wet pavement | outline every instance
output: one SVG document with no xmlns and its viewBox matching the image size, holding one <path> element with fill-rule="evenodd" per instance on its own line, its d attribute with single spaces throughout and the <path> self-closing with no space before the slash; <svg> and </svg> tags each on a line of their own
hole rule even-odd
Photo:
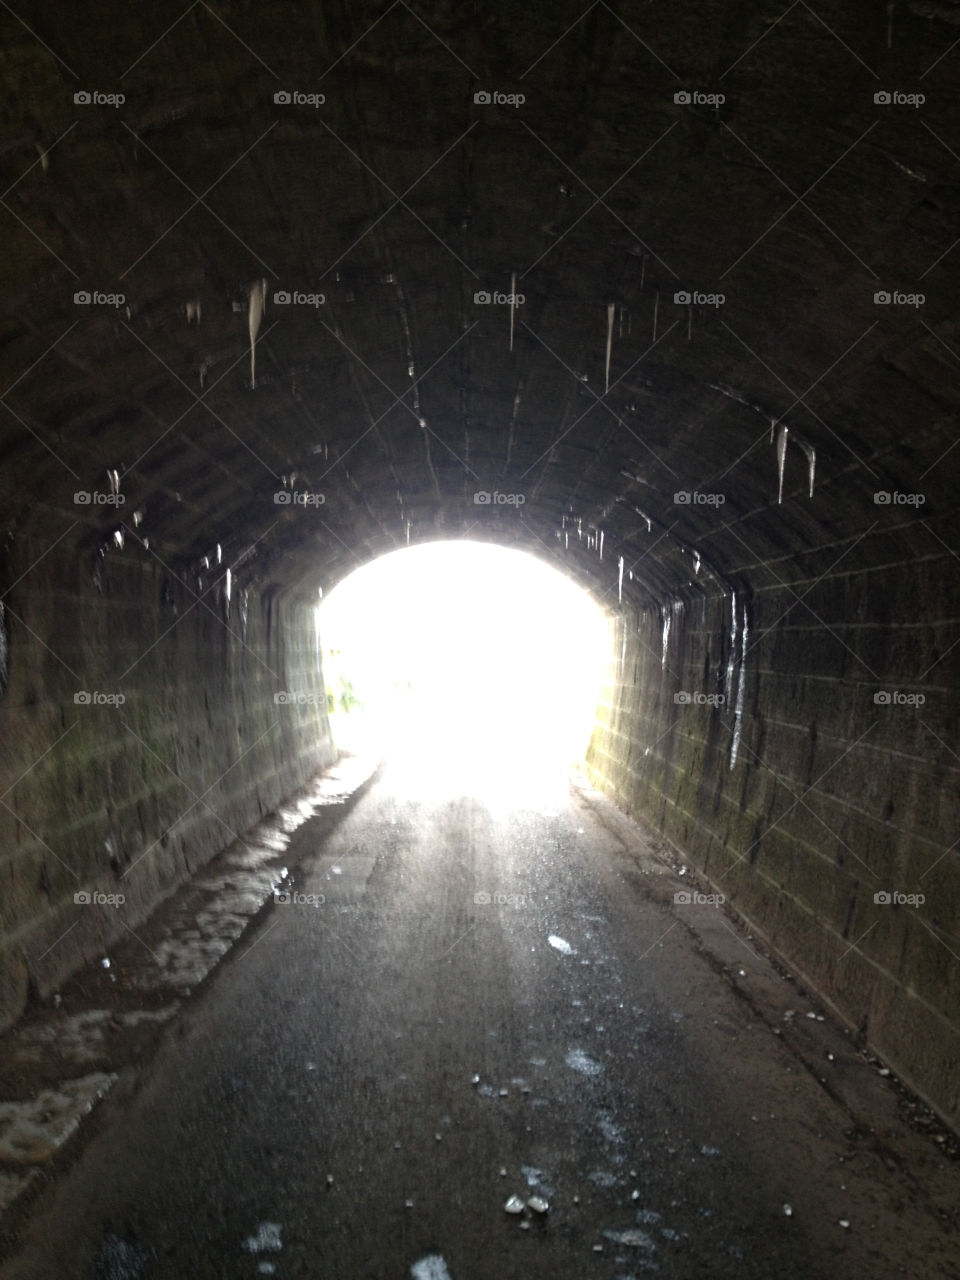
<svg viewBox="0 0 960 1280">
<path fill-rule="evenodd" d="M 960 1278 L 957 1224 L 960 1168 L 933 1135 L 909 1123 L 893 1082 L 760 949 L 663 849 L 588 788 L 569 790 L 552 777 L 512 788 L 517 774 L 450 769 L 449 761 L 392 763 L 333 832 L 306 820 L 297 837 L 316 846 L 196 997 L 165 1024 L 150 1063 L 127 1066 L 96 1113 L 81 1151 L 38 1191 L 0 1273 L 5 1280 L 200 1280 L 268 1275 L 336 1280 L 687 1277 L 806 1279 Z"/>
</svg>

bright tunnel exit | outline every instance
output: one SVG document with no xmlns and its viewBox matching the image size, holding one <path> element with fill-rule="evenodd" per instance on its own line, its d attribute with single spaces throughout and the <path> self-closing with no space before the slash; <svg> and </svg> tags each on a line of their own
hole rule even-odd
<svg viewBox="0 0 960 1280">
<path fill-rule="evenodd" d="M 336 745 L 348 750 L 377 752 L 389 758 L 395 779 L 400 772 L 411 792 L 433 796 L 471 794 L 507 804 L 544 804 L 564 790 L 569 769 L 584 758 L 592 728 L 610 643 L 609 619 L 595 601 L 568 577 L 527 553 L 465 540 L 430 543 L 390 553 L 351 573 L 317 608 L 317 630 Z"/>
</svg>

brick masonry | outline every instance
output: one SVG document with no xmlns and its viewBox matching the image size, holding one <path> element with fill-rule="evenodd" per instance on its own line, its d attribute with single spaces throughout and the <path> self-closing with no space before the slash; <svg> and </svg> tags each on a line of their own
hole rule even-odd
<svg viewBox="0 0 960 1280">
<path fill-rule="evenodd" d="M 93 557 L 74 553 L 44 556 L 42 572 L 27 572 L 46 547 L 18 544 L 7 568 L 11 580 L 28 575 L 6 595 L 10 681 L 0 705 L 0 1026 L 19 1015 L 31 993 L 47 996 L 63 978 L 127 931 L 118 916 L 133 927 L 192 873 L 333 758 L 310 602 L 231 586 L 229 601 L 222 567 L 177 579 L 158 560 L 129 548 Z M 73 900 L 80 891 L 125 894 L 123 913 L 89 909 Z M 278 705 L 276 694 L 294 694 L 297 700 Z M 96 700 L 121 695 L 122 705 Z"/>
<path fill-rule="evenodd" d="M 662 832 L 867 1044 L 956 1126 L 960 1119 L 960 870 L 956 845 L 960 788 L 955 690 L 960 682 L 960 655 L 943 585 L 955 576 L 955 561 L 942 547 L 924 562 L 897 563 L 894 538 L 878 535 L 868 550 L 878 563 L 860 572 L 804 570 L 802 559 L 746 566 L 739 580 L 763 585 L 720 595 L 679 597 L 662 608 L 628 612 L 611 619 L 613 661 L 588 758 L 591 774 L 626 810 L 652 819 Z M 921 905 L 876 902 L 877 893 L 924 895 Z M 820 548 L 824 566 L 843 551 Z"/>
</svg>

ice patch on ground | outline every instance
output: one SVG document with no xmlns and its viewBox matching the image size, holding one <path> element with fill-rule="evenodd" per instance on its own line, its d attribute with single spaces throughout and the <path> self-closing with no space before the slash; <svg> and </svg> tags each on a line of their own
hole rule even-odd
<svg viewBox="0 0 960 1280">
<path fill-rule="evenodd" d="M 603 1073 L 603 1067 L 580 1049 L 569 1050 L 565 1057 L 566 1065 L 572 1069 L 589 1076 L 594 1077 Z"/>
<path fill-rule="evenodd" d="M 451 1280 L 450 1273 L 442 1256 L 434 1254 L 424 1257 L 411 1266 L 411 1277 L 415 1280 Z"/>
<path fill-rule="evenodd" d="M 259 1223 L 257 1235 L 248 1237 L 243 1244 L 243 1248 L 249 1252 L 261 1252 L 265 1251 L 278 1252 L 283 1248 L 281 1239 L 282 1225 L 274 1222 L 265 1221 Z"/>
<path fill-rule="evenodd" d="M 18 1165 L 39 1163 L 54 1153 L 75 1131 L 82 1118 L 113 1085 L 119 1077 L 112 1073 L 95 1073 L 62 1083 L 57 1089 L 46 1089 L 29 1100 L 0 1103 L 0 1160 Z"/>
<path fill-rule="evenodd" d="M 548 943 L 555 949 L 565 955 L 575 955 L 576 951 L 566 940 L 561 937 L 552 934 L 548 936 Z"/>
</svg>

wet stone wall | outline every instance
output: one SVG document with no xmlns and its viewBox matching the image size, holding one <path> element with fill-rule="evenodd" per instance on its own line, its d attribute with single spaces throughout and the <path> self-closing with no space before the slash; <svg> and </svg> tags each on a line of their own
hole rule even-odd
<svg viewBox="0 0 960 1280">
<path fill-rule="evenodd" d="M 14 1021 L 32 995 L 47 996 L 63 978 L 143 919 L 160 900 L 333 757 L 310 603 L 246 590 L 213 559 L 207 572 L 178 578 L 151 556 L 117 549 L 91 556 L 20 541 L 7 550 L 5 616 L 10 681 L 0 697 L 0 1027 Z M 122 913 L 112 903 L 122 894 Z"/>
<path fill-rule="evenodd" d="M 960 804 L 960 758 L 956 755 L 960 648 L 950 649 L 954 619 L 919 618 L 916 591 L 934 603 L 946 563 L 911 564 L 909 574 L 894 571 L 881 558 L 877 569 L 820 580 L 807 608 L 798 606 L 802 584 L 669 602 L 659 610 L 626 612 L 611 620 L 613 661 L 588 758 L 591 776 L 626 809 L 653 823 L 745 918 L 799 977 L 846 1021 L 860 1043 L 876 1052 L 955 1126 L 960 1120 L 960 866 L 956 845 Z M 692 903 L 681 910 L 714 909 Z"/>
</svg>

